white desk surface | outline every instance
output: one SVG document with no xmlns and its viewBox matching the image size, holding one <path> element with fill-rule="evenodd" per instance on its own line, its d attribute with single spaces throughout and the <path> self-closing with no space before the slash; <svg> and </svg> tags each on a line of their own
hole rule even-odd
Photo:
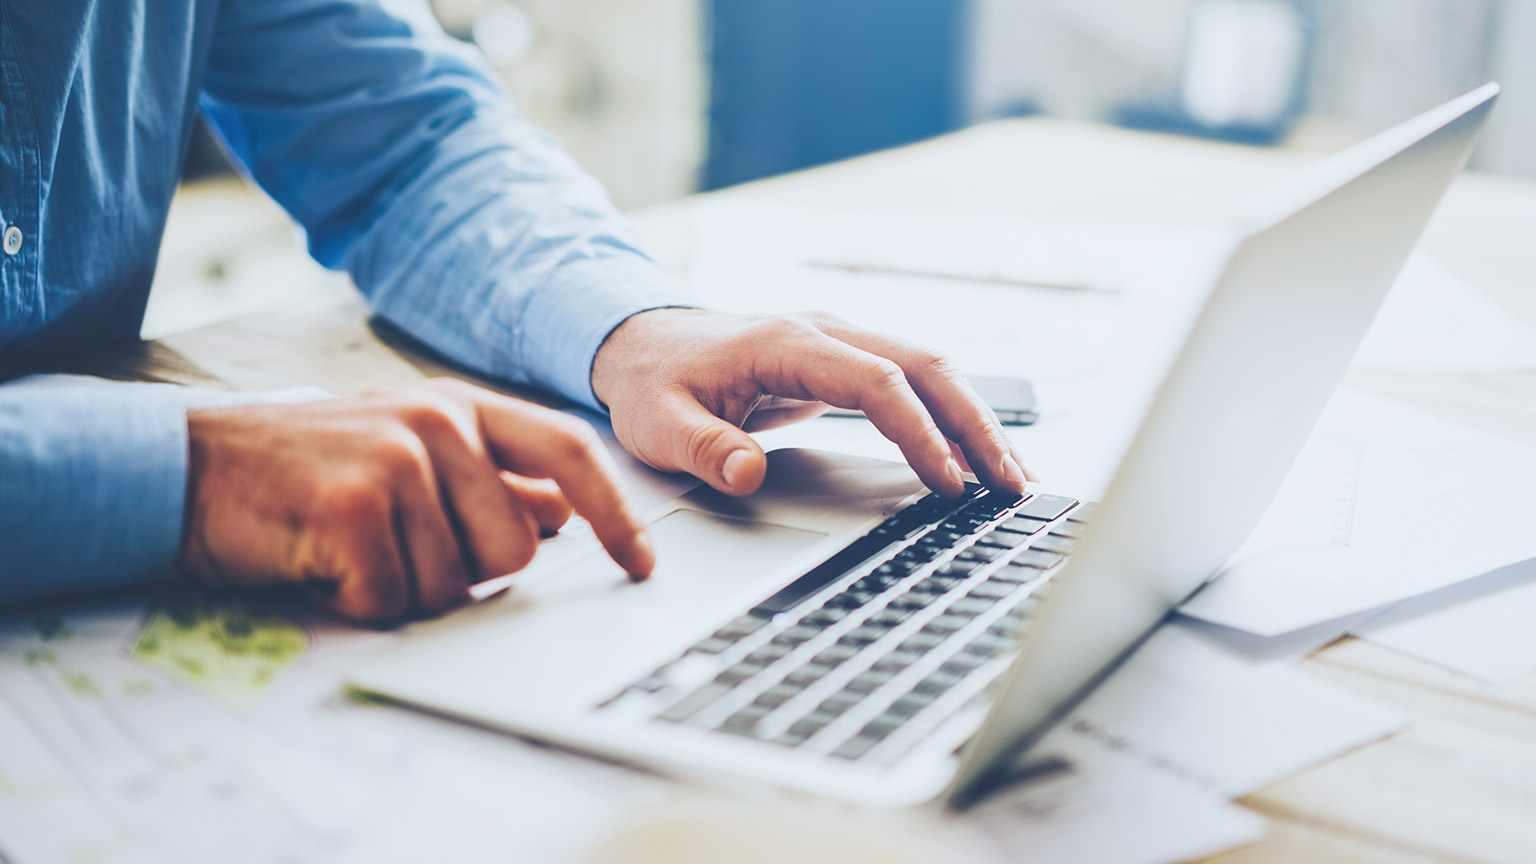
<svg viewBox="0 0 1536 864">
<path fill-rule="evenodd" d="M 1506 862 L 1536 859 L 1536 679 L 1500 687 L 1484 684 L 1357 640 L 1344 640 L 1303 661 L 1304 668 L 1331 682 L 1409 712 L 1416 720 L 1408 732 L 1350 753 L 1242 799 L 1241 803 L 1271 820 L 1266 840 L 1213 859 L 1225 862 L 1338 861 Z M 815 207 L 827 206 L 1209 223 L 1236 197 L 1278 177 L 1316 154 L 1246 148 L 1150 135 L 1046 119 L 1001 121 L 921 144 L 648 209 L 634 215 L 659 258 L 681 273 L 689 267 L 694 207 L 704 198 Z M 264 314 L 170 337 L 132 357 L 104 363 L 102 370 L 140 372 L 175 380 L 220 382 L 247 387 L 316 383 L 342 393 L 413 379 L 432 364 L 403 360 L 378 344 L 355 304 L 306 313 Z M 1457 182 L 1426 236 L 1424 246 L 1456 272 L 1493 292 L 1531 321 L 1536 314 L 1536 182 L 1468 175 Z M 1443 412 L 1471 415 L 1536 440 L 1536 375 L 1401 375 L 1355 375 L 1353 382 Z M 167 251 L 186 280 L 208 270 L 193 221 L 225 188 L 200 205 L 194 192 L 173 225 Z M 173 296 L 177 285 L 156 289 Z"/>
</svg>

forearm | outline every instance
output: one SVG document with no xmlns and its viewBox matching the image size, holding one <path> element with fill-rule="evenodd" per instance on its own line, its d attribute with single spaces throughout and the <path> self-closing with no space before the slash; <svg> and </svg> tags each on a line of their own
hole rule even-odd
<svg viewBox="0 0 1536 864">
<path fill-rule="evenodd" d="M 595 407 L 587 374 L 599 343 L 623 319 L 641 310 L 686 303 L 681 290 L 640 251 L 631 229 L 598 183 L 579 168 L 553 137 L 521 117 L 478 53 L 444 35 L 422 7 L 388 6 L 354 0 L 228 0 L 223 5 L 206 81 L 205 111 L 249 173 L 305 227 L 313 255 L 327 266 L 346 268 L 381 315 L 460 363 L 503 379 L 540 386 Z"/>
<path fill-rule="evenodd" d="M 43 595 L 127 585 L 170 575 L 181 537 L 187 473 L 187 436 L 184 404 L 176 388 L 165 385 L 122 384 L 59 376 L 40 376 L 0 385 L 0 606 Z"/>
<path fill-rule="evenodd" d="M 602 190 L 537 130 L 513 124 L 466 130 L 442 143 L 440 165 L 400 192 L 390 210 L 359 243 L 351 262 L 354 277 L 382 316 L 461 363 L 496 377 L 541 387 L 597 408 L 588 380 L 593 359 L 604 338 L 627 318 L 642 310 L 689 304 L 684 291 L 640 250 L 625 219 L 614 210 Z"/>
</svg>

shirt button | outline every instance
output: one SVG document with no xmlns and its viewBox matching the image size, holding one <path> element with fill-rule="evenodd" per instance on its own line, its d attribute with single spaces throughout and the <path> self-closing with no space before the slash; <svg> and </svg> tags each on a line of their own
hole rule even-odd
<svg viewBox="0 0 1536 864">
<path fill-rule="evenodd" d="M 17 254 L 22 247 L 24 238 L 21 230 L 17 227 L 13 225 L 6 229 L 3 236 L 3 251 L 8 257 Z"/>
</svg>

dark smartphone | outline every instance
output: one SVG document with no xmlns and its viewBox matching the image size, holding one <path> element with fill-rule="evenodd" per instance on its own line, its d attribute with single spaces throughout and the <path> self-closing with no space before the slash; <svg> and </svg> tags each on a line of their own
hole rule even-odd
<svg viewBox="0 0 1536 864">
<path fill-rule="evenodd" d="M 980 396 L 997 414 L 1002 423 L 1010 425 L 1029 425 L 1035 423 L 1039 418 L 1032 387 L 1028 381 L 1022 378 L 1005 376 L 972 376 L 968 379 Z M 827 416 L 863 417 L 862 412 L 834 407 L 827 412 Z"/>
</svg>

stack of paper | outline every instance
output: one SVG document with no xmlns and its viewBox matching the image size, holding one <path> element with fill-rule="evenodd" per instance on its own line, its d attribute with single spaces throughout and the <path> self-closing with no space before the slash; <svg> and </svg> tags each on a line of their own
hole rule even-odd
<svg viewBox="0 0 1536 864">
<path fill-rule="evenodd" d="M 656 803 L 677 799 L 684 791 L 666 781 L 397 708 L 354 702 L 337 691 L 343 669 L 394 638 L 389 634 L 349 628 L 299 610 L 225 598 L 179 597 L 145 607 L 119 606 L 0 623 L 0 852 L 15 864 L 87 859 L 106 863 L 179 860 L 334 862 L 450 857 L 456 861 L 574 861 L 653 818 Z M 1254 666 L 1187 632 L 1168 630 L 1152 640 L 1030 758 L 1051 758 L 1058 769 L 1016 784 L 962 822 L 994 839 L 1001 859 L 1151 864 L 1212 852 L 1260 837 L 1264 822 L 1227 802 L 1231 798 L 1402 727 L 1404 718 L 1281 667 Z"/>
</svg>

